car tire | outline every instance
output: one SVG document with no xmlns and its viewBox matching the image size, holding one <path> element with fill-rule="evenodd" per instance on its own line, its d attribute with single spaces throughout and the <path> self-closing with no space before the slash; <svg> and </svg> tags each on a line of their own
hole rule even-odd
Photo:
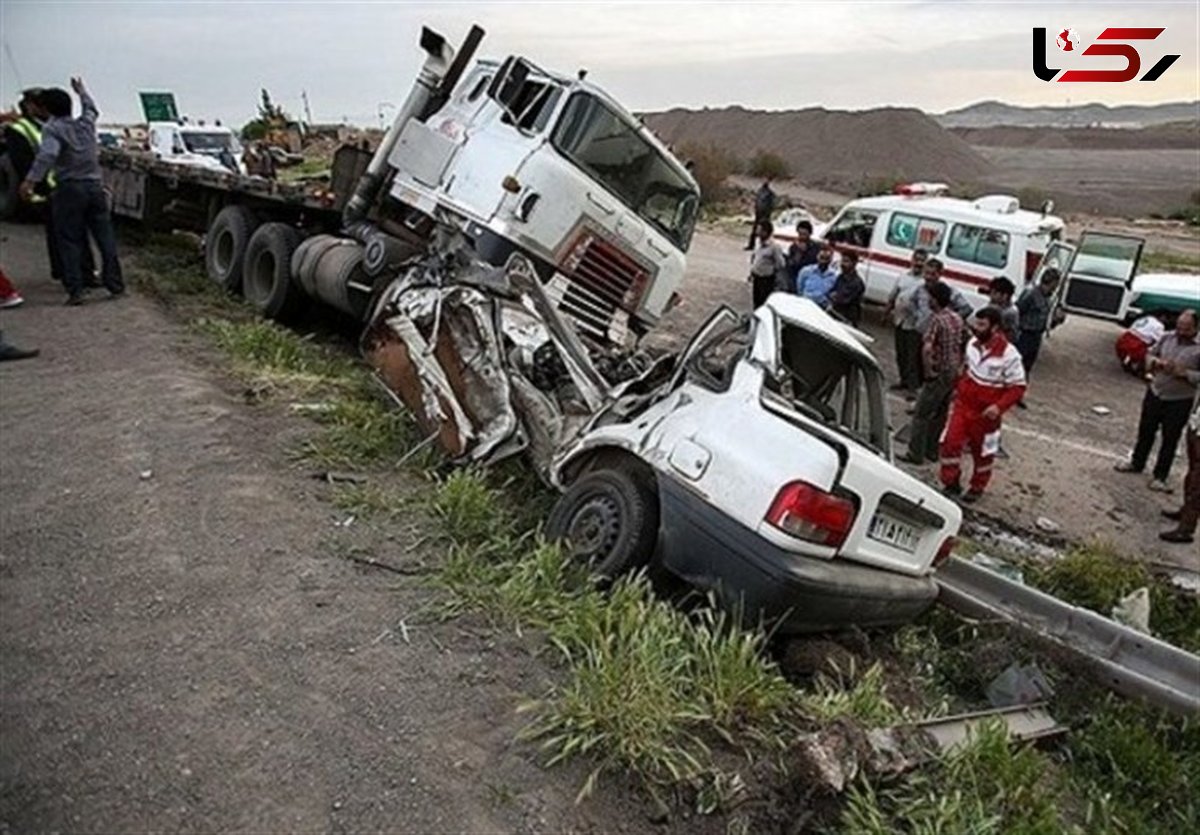
<svg viewBox="0 0 1200 835">
<path fill-rule="evenodd" d="M 243 294 L 246 300 L 266 317 L 275 320 L 285 319 L 298 308 L 305 295 L 293 279 L 291 267 L 292 257 L 302 240 L 302 235 L 298 230 L 283 223 L 270 222 L 258 227 L 251 237 L 245 251 L 242 273 Z"/>
<path fill-rule="evenodd" d="M 232 205 L 222 209 L 214 219 L 205 236 L 205 260 L 206 272 L 212 281 L 231 293 L 241 290 L 246 251 L 252 236 L 258 225 L 258 221 L 250 210 L 242 206 Z"/>
<path fill-rule="evenodd" d="M 586 564 L 595 575 L 608 580 L 649 563 L 658 538 L 659 512 L 656 493 L 651 476 L 625 468 L 606 468 L 586 473 L 573 483 L 559 499 L 549 516 L 546 529 L 549 539 L 563 541 L 573 557 Z"/>
</svg>

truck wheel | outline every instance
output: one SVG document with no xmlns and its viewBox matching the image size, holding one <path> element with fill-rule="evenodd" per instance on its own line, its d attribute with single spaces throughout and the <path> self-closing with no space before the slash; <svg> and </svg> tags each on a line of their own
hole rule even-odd
<svg viewBox="0 0 1200 835">
<path fill-rule="evenodd" d="M 262 225 L 252 235 L 246 248 L 242 272 L 243 293 L 246 300 L 269 319 L 285 319 L 299 305 L 304 295 L 292 279 L 291 264 L 293 254 L 302 241 L 300 231 L 283 223 L 270 222 Z"/>
<path fill-rule="evenodd" d="M 623 469 L 601 469 L 585 474 L 570 486 L 554 506 L 547 523 L 547 536 L 555 540 L 565 540 L 571 556 L 587 564 L 594 573 L 607 580 L 648 563 L 654 551 L 658 535 L 659 516 L 657 499 L 652 481 L 645 475 Z"/>
<path fill-rule="evenodd" d="M 253 214 L 243 206 L 231 205 L 224 208 L 217 214 L 205 237 L 205 260 L 206 270 L 211 280 L 231 293 L 241 289 L 245 256 L 250 239 L 258 224 Z"/>
</svg>

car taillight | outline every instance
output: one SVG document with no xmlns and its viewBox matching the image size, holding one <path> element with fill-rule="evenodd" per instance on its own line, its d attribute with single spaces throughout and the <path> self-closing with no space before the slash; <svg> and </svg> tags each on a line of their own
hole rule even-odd
<svg viewBox="0 0 1200 835">
<path fill-rule="evenodd" d="M 957 539 L 953 536 L 949 536 L 943 542 L 939 548 L 932 563 L 932 567 L 937 568 L 951 556 L 957 544 Z"/>
<path fill-rule="evenodd" d="M 1027 251 L 1025 262 L 1025 282 L 1029 282 L 1033 280 L 1035 273 L 1045 254 L 1031 251 Z"/>
<path fill-rule="evenodd" d="M 785 485 L 775 497 L 766 518 L 770 524 L 791 535 L 812 542 L 837 548 L 844 542 L 852 526 L 856 512 L 854 502 L 827 492 L 807 483 L 798 481 Z"/>
</svg>

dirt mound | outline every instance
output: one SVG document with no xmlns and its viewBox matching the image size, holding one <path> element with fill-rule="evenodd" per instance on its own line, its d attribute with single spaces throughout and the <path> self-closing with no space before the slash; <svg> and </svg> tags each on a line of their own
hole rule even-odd
<svg viewBox="0 0 1200 835">
<path fill-rule="evenodd" d="M 993 147 L 1054 148 L 1085 150 L 1129 150 L 1172 149 L 1191 150 L 1200 145 L 1200 122 L 1177 122 L 1138 129 L 1124 128 L 1097 128 L 1091 127 L 1061 128 L 1002 126 L 979 128 L 952 128 L 951 132 L 973 146 Z"/>
<path fill-rule="evenodd" d="M 645 123 L 664 141 L 676 147 L 688 143 L 719 146 L 744 161 L 760 150 L 776 154 L 787 162 L 794 178 L 814 185 L 835 186 L 855 185 L 878 179 L 935 179 L 953 182 L 976 179 L 990 172 L 991 164 L 965 141 L 949 132 L 930 117 L 915 109 L 884 108 L 857 112 L 826 110 L 822 108 L 773 112 L 731 107 L 698 111 L 679 109 L 644 116 Z"/>
</svg>

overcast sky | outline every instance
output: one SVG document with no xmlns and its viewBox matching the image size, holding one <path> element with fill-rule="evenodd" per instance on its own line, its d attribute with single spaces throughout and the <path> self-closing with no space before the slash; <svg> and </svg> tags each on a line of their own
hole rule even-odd
<svg viewBox="0 0 1200 835">
<path fill-rule="evenodd" d="M 0 101 L 11 106 L 21 86 L 62 84 L 76 72 L 87 77 L 107 121 L 137 121 L 139 90 L 173 90 L 183 113 L 238 124 L 252 118 L 261 86 L 294 114 L 302 116 L 301 91 L 307 91 L 314 121 L 377 124 L 381 102 L 401 102 L 420 63 L 419 26 L 431 25 L 457 44 L 476 21 L 488 31 L 480 56 L 525 55 L 543 66 L 568 73 L 585 66 L 594 80 L 635 111 L 740 104 L 750 108 L 782 109 L 821 106 L 835 110 L 907 105 L 937 112 L 989 98 L 1021 104 L 1146 103 L 1200 99 L 1200 5 L 1194 0 L 1164 3 L 925 2 L 687 3 L 211 2 L 55 2 L 51 0 L 0 0 Z M 1161 79 L 1153 83 L 1077 84 L 1040 82 L 1031 72 L 1031 30 L 1035 25 L 1057 30 L 1072 26 L 1088 44 L 1107 26 L 1166 26 L 1159 40 L 1142 46 L 1143 72 L 1166 52 L 1183 55 Z M 1050 65 L 1066 68 L 1079 65 L 1050 43 Z M 1119 68 L 1123 60 L 1100 58 L 1091 67 Z"/>
</svg>

